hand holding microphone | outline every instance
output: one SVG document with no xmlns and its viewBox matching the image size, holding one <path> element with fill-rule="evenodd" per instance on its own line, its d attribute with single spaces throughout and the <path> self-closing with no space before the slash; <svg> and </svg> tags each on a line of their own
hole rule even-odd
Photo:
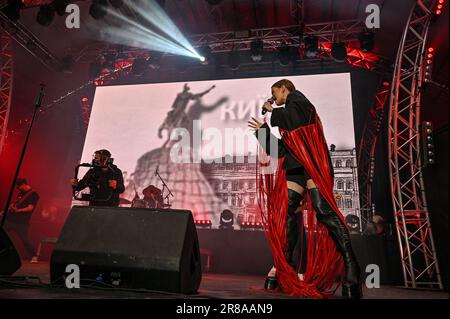
<svg viewBox="0 0 450 319">
<path fill-rule="evenodd" d="M 74 187 L 76 187 L 78 183 L 78 179 L 72 178 L 74 179 L 70 179 L 70 181 L 69 181 L 71 186 Z"/>
<path fill-rule="evenodd" d="M 271 97 L 265 102 L 262 108 L 262 110 L 261 114 L 264 115 L 268 112 L 266 111 L 272 112 L 273 108 L 272 105 L 275 101 L 274 97 Z"/>
</svg>

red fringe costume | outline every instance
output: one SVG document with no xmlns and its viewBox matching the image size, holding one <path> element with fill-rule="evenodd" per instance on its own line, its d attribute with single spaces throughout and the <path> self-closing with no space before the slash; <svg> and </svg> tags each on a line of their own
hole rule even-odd
<svg viewBox="0 0 450 319">
<path fill-rule="evenodd" d="M 286 241 L 286 230 L 285 226 L 287 211 L 287 195 L 286 174 L 282 167 L 284 158 L 279 158 L 276 172 L 267 174 L 264 171 L 264 165 L 259 160 L 257 175 L 258 198 L 266 234 L 272 250 L 279 285 L 283 292 L 292 295 L 305 297 L 324 298 L 331 296 L 333 287 L 343 274 L 344 267 L 339 254 L 325 226 L 319 222 L 314 222 L 315 218 L 310 198 L 305 190 L 307 207 L 312 209 L 307 214 L 308 221 L 306 225 L 307 249 L 307 263 L 303 281 L 299 280 L 297 273 L 285 259 Z M 328 150 L 320 119 L 317 114 L 315 123 L 290 131 L 279 129 L 283 142 L 293 157 L 302 165 L 334 212 L 344 221 L 343 215 L 338 208 L 333 195 L 333 178 L 330 172 L 330 163 L 328 159 Z M 267 156 L 264 152 L 259 152 L 263 157 Z M 304 212 L 305 205 L 301 208 Z"/>
</svg>

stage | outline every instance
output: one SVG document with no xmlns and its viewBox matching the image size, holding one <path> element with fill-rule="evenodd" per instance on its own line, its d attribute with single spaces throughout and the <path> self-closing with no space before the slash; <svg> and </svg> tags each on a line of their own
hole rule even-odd
<svg viewBox="0 0 450 319">
<path fill-rule="evenodd" d="M 26 262 L 13 277 L 29 276 L 28 284 L 34 284 L 34 287 L 14 287 L 0 283 L 0 299 L 299 299 L 279 292 L 267 292 L 263 290 L 264 276 L 257 276 L 208 273 L 204 275 L 197 295 L 185 295 L 161 292 L 119 290 L 103 288 L 85 288 L 75 289 L 39 287 L 35 285 L 38 281 L 36 277 L 40 278 L 42 284 L 46 285 L 50 282 L 49 264 L 45 262 L 31 264 Z M 383 285 L 377 289 L 368 289 L 363 286 L 364 299 L 448 299 L 450 293 L 430 290 L 415 290 L 394 286 Z M 15 283 L 24 282 L 15 279 Z M 337 299 L 340 299 L 338 291 Z"/>
<path fill-rule="evenodd" d="M 9 0 L 0 2 L 0 299 L 150 299 L 205 301 L 229 300 L 245 303 L 245 299 L 295 301 L 295 309 L 305 310 L 299 305 L 313 300 L 262 289 L 275 260 L 283 290 L 317 297 L 316 287 L 329 287 L 341 280 L 348 284 L 348 295 L 358 300 L 362 284 L 364 299 L 413 299 L 410 310 L 435 308 L 418 306 L 416 299 L 449 299 L 448 106 L 448 0 L 393 1 L 278 0 L 242 1 L 110 0 Z M 388 314 L 385 307 L 364 307 L 364 313 Z M 297 270 L 304 273 L 310 286 L 298 285 Z M 289 279 L 282 276 L 281 269 L 297 268 Z M 339 287 L 331 299 L 345 304 Z M 335 311 L 334 307 L 319 306 L 317 311 Z M 75 289 L 65 287 L 72 278 Z M 347 306 L 345 314 L 357 311 Z"/>
</svg>

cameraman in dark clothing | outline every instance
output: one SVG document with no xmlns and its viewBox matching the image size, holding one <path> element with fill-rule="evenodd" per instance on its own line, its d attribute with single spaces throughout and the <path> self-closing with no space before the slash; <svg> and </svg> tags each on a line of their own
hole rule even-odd
<svg viewBox="0 0 450 319">
<path fill-rule="evenodd" d="M 117 166 L 113 164 L 113 160 L 109 151 L 105 149 L 94 152 L 93 166 L 84 176 L 80 181 L 73 179 L 71 181 L 72 188 L 76 191 L 80 191 L 88 187 L 89 187 L 91 197 L 89 201 L 89 206 L 104 206 L 117 207 L 119 204 L 119 194 L 123 193 L 125 189 L 122 172 Z"/>
</svg>

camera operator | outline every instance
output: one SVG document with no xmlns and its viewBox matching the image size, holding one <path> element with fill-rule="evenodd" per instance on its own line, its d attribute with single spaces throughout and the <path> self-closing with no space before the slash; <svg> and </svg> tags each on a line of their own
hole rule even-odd
<svg viewBox="0 0 450 319">
<path fill-rule="evenodd" d="M 72 187 L 75 191 L 80 191 L 89 186 L 90 194 L 89 206 L 110 206 L 115 207 L 119 206 L 119 194 L 123 193 L 125 189 L 122 172 L 117 166 L 113 164 L 113 160 L 109 151 L 105 149 L 95 151 L 92 163 L 93 167 L 87 172 L 81 180 L 73 179 L 70 180 Z"/>
</svg>

